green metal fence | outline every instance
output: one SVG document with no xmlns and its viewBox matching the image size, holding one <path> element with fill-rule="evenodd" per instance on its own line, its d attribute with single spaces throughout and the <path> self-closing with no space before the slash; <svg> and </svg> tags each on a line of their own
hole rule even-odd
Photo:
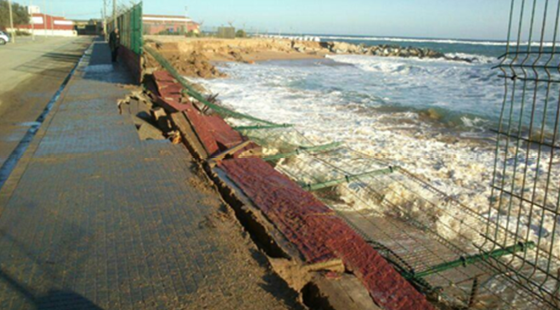
<svg viewBox="0 0 560 310">
<path fill-rule="evenodd" d="M 560 50 L 559 46 L 560 0 L 511 0 L 506 50 L 497 68 L 504 83 L 504 92 L 499 123 L 496 128 L 496 145 L 491 197 L 486 214 L 487 219 L 483 234 L 486 241 L 478 246 L 484 252 L 504 249 L 511 244 L 534 242 L 534 250 L 515 253 L 507 260 L 493 260 L 498 273 L 506 274 L 522 288 L 532 294 L 545 305 L 560 310 L 560 189 L 559 185 L 560 167 L 560 98 L 558 94 L 560 87 Z"/>
<path fill-rule="evenodd" d="M 141 55 L 143 51 L 143 41 L 142 8 L 142 1 L 122 13 L 116 18 L 116 24 L 114 21 L 110 21 L 107 26 L 108 32 L 112 32 L 116 26 L 119 28 L 121 45 L 125 47 L 137 55 Z"/>
</svg>

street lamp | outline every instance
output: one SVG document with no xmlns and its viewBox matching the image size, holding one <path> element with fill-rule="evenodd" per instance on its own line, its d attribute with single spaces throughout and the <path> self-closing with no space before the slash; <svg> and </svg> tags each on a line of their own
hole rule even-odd
<svg viewBox="0 0 560 310">
<path fill-rule="evenodd" d="M 34 29 L 35 31 L 33 16 L 32 0 L 29 0 L 29 10 L 28 14 L 30 15 L 32 30 L 32 39 L 34 42 L 35 38 L 35 34 Z"/>
<path fill-rule="evenodd" d="M 16 36 L 14 31 L 13 20 L 12 5 L 11 0 L 8 0 L 9 11 L 10 27 L 12 34 L 12 42 L 15 43 L 16 41 Z"/>
</svg>

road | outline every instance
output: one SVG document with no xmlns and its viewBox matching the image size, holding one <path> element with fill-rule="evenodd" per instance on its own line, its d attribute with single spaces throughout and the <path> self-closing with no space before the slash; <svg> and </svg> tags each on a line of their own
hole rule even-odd
<svg viewBox="0 0 560 310">
<path fill-rule="evenodd" d="M 29 38 L 18 38 L 17 43 L 0 46 L 0 160 L 1 168 L 12 153 L 43 111 L 51 99 L 56 93 L 67 76 L 91 42 L 92 38 L 85 37 L 75 38 L 53 37 L 55 38 L 38 37 L 34 42 Z"/>
</svg>

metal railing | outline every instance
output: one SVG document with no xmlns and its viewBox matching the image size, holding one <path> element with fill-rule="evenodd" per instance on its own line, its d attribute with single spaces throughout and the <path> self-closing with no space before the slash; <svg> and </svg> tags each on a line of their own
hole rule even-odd
<svg viewBox="0 0 560 310">
<path fill-rule="evenodd" d="M 560 159 L 558 138 L 560 121 L 560 61 L 558 57 L 557 40 L 560 17 L 560 1 L 546 0 L 511 0 L 506 52 L 497 67 L 501 72 L 505 88 L 497 134 L 494 167 L 492 182 L 492 193 L 488 209 L 486 225 L 483 233 L 485 240 L 477 246 L 484 252 L 503 249 L 512 244 L 534 242 L 534 250 L 514 254 L 507 260 L 493 260 L 492 265 L 499 273 L 508 274 L 509 278 L 544 303 L 553 307 L 560 307 L 560 208 Z"/>
<path fill-rule="evenodd" d="M 142 55 L 143 49 L 143 29 L 142 17 L 143 11 L 142 6 L 142 2 L 139 3 L 132 6 L 132 7 L 118 15 L 116 19 L 116 23 L 111 19 L 107 24 L 107 30 L 109 34 L 114 30 L 115 26 L 118 27 L 120 35 L 120 44 L 125 47 L 137 55 Z"/>
</svg>

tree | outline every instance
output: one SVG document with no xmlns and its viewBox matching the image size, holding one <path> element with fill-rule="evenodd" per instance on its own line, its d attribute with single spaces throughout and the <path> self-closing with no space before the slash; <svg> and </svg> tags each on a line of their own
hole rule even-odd
<svg viewBox="0 0 560 310">
<path fill-rule="evenodd" d="M 247 36 L 246 32 L 245 31 L 240 29 L 240 31 L 239 29 L 236 33 L 236 37 L 239 38 L 246 38 Z"/>
<path fill-rule="evenodd" d="M 25 7 L 20 5 L 16 3 L 12 3 L 13 23 L 15 28 L 18 25 L 24 25 L 29 24 L 29 16 Z M 10 28 L 9 4 L 7 0 L 0 0 L 0 29 Z"/>
</svg>

